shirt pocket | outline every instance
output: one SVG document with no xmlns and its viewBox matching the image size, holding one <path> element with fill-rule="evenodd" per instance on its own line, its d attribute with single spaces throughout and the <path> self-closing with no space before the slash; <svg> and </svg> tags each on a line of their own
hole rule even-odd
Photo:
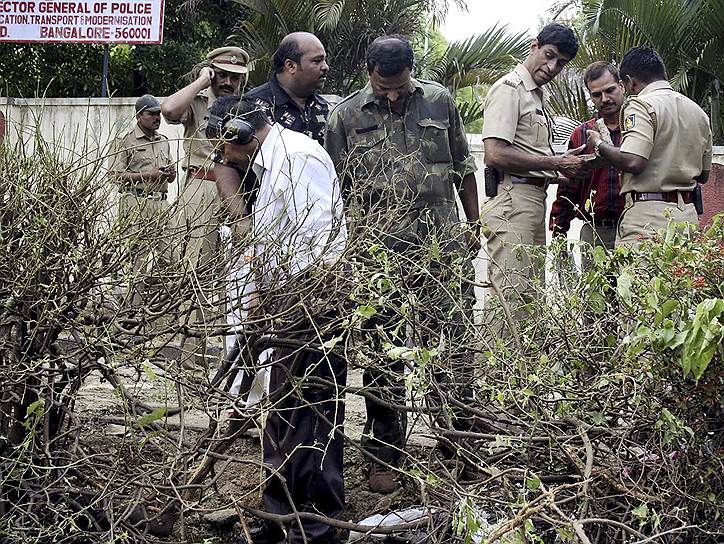
<svg viewBox="0 0 724 544">
<path fill-rule="evenodd" d="M 418 121 L 421 146 L 425 160 L 430 163 L 449 163 L 452 161 L 448 132 L 450 127 L 449 120 L 437 120 L 428 118 Z"/>
<path fill-rule="evenodd" d="M 531 137 L 535 143 L 535 146 L 539 148 L 550 146 L 549 135 L 549 129 L 547 120 L 545 116 L 536 112 L 532 112 L 527 114 L 530 133 Z"/>
<path fill-rule="evenodd" d="M 387 136 L 386 131 L 384 127 L 380 127 L 362 133 L 356 132 L 349 136 L 349 157 L 350 165 L 358 175 L 368 175 L 382 167 L 381 163 L 383 154 L 384 143 Z"/>
<path fill-rule="evenodd" d="M 152 165 L 153 161 L 151 157 L 151 150 L 145 146 L 134 147 L 131 153 L 131 159 L 129 162 L 129 169 L 135 172 L 143 171 L 149 169 Z"/>
</svg>

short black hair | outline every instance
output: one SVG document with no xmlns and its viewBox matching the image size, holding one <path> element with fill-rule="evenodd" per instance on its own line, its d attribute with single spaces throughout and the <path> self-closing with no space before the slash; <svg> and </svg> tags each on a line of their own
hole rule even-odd
<svg viewBox="0 0 724 544">
<path fill-rule="evenodd" d="M 366 57 L 366 61 L 368 73 L 372 73 L 376 69 L 381 77 L 386 77 L 397 75 L 403 72 L 406 68 L 413 69 L 414 61 L 414 55 L 412 47 L 409 41 L 401 35 L 395 34 L 378 37 L 371 43 L 367 50 Z"/>
<path fill-rule="evenodd" d="M 616 82 L 620 81 L 619 70 L 613 65 L 605 61 L 596 61 L 587 66 L 583 76 L 584 83 L 587 87 L 589 82 L 600 78 L 607 72 L 613 76 Z"/>
<path fill-rule="evenodd" d="M 222 119 L 228 115 L 239 117 L 251 124 L 254 129 L 257 130 L 270 123 L 267 111 L 252 100 L 243 99 L 235 95 L 229 95 L 218 98 L 209 110 L 209 113 Z"/>
<path fill-rule="evenodd" d="M 273 70 L 275 74 L 283 73 L 285 61 L 288 59 L 300 64 L 303 53 L 298 38 L 289 34 L 283 38 L 273 56 Z"/>
<path fill-rule="evenodd" d="M 664 62 L 661 56 L 653 48 L 646 46 L 637 46 L 629 49 L 624 56 L 621 62 L 619 70 L 622 78 L 629 77 L 634 77 L 644 83 L 668 79 Z"/>
<path fill-rule="evenodd" d="M 579 46 L 579 42 L 573 30 L 568 26 L 558 23 L 549 23 L 542 28 L 537 37 L 538 46 L 541 47 L 548 44 L 553 45 L 557 48 L 559 52 L 569 56 L 572 60 L 576 56 Z"/>
</svg>

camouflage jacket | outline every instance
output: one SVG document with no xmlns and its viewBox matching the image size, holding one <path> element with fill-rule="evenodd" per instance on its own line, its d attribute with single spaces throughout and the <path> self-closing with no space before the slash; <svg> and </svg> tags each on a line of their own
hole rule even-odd
<svg viewBox="0 0 724 544">
<path fill-rule="evenodd" d="M 394 237 L 407 239 L 425 237 L 432 227 L 441 227 L 445 230 L 458 221 L 455 186 L 467 175 L 476 171 L 474 159 L 470 154 L 461 118 L 452 97 L 444 87 L 434 82 L 411 79 L 414 90 L 409 97 L 403 114 L 399 115 L 380 103 L 374 95 L 370 84 L 346 98 L 329 113 L 324 144 L 334 162 L 350 203 L 348 215 L 352 220 L 362 215 L 376 222 L 376 226 Z"/>
</svg>

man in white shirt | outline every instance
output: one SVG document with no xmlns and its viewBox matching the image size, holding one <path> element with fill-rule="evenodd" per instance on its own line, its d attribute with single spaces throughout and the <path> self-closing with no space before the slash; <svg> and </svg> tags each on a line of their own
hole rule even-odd
<svg viewBox="0 0 724 544">
<path fill-rule="evenodd" d="M 345 407 L 337 389 L 346 383 L 346 360 L 326 349 L 327 341 L 340 335 L 339 321 L 345 316 L 336 313 L 332 306 L 336 292 L 328 283 L 336 281 L 334 273 L 345 247 L 347 233 L 344 221 L 340 188 L 332 161 L 326 151 L 310 137 L 270 123 L 266 113 L 251 102 L 229 97 L 220 100 L 211 113 L 217 125 L 223 163 L 215 166 L 217 188 L 233 225 L 251 215 L 252 223 L 250 243 L 255 247 L 251 263 L 257 287 L 252 306 L 252 321 L 263 324 L 266 341 L 263 347 L 274 346 L 269 395 L 274 406 L 267 418 L 263 445 L 264 461 L 273 468 L 263 495 L 268 512 L 285 515 L 295 511 L 319 513 L 336 519 L 344 508 L 342 425 Z M 301 528 L 295 521 L 287 526 L 286 543 L 336 543 L 335 530 L 320 522 L 302 520 Z M 267 524 L 258 541 L 281 542 L 285 537 L 279 528 Z M 242 179 L 258 179 L 256 187 L 243 188 Z M 309 379 L 322 379 L 326 384 L 310 385 Z M 256 176 L 245 176 L 251 169 Z M 268 338 L 273 329 L 275 338 Z"/>
</svg>

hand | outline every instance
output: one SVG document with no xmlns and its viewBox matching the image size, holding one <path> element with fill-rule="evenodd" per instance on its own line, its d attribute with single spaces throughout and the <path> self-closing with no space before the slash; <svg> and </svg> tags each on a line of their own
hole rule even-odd
<svg viewBox="0 0 724 544">
<path fill-rule="evenodd" d="M 588 163 L 581 154 L 587 146 L 583 145 L 567 151 L 564 155 L 556 157 L 556 165 L 555 169 L 565 177 L 571 179 L 585 178 L 590 172 L 590 167 Z"/>
<path fill-rule="evenodd" d="M 171 182 L 175 180 L 176 174 L 176 170 L 173 164 L 168 165 L 159 167 L 160 172 L 161 170 L 161 175 L 159 178 L 160 181 Z"/>
<path fill-rule="evenodd" d="M 465 232 L 465 236 L 470 252 L 473 253 L 473 258 L 475 257 L 481 248 L 480 225 L 476 224 Z"/>
<path fill-rule="evenodd" d="M 588 130 L 587 135 L 588 143 L 593 149 L 598 143 L 604 141 L 599 131 L 595 130 Z"/>
<path fill-rule="evenodd" d="M 212 68 L 207 66 L 208 67 L 203 67 L 200 71 L 197 81 L 205 83 L 202 88 L 206 88 L 210 86 L 213 80 L 215 73 Z"/>
</svg>

